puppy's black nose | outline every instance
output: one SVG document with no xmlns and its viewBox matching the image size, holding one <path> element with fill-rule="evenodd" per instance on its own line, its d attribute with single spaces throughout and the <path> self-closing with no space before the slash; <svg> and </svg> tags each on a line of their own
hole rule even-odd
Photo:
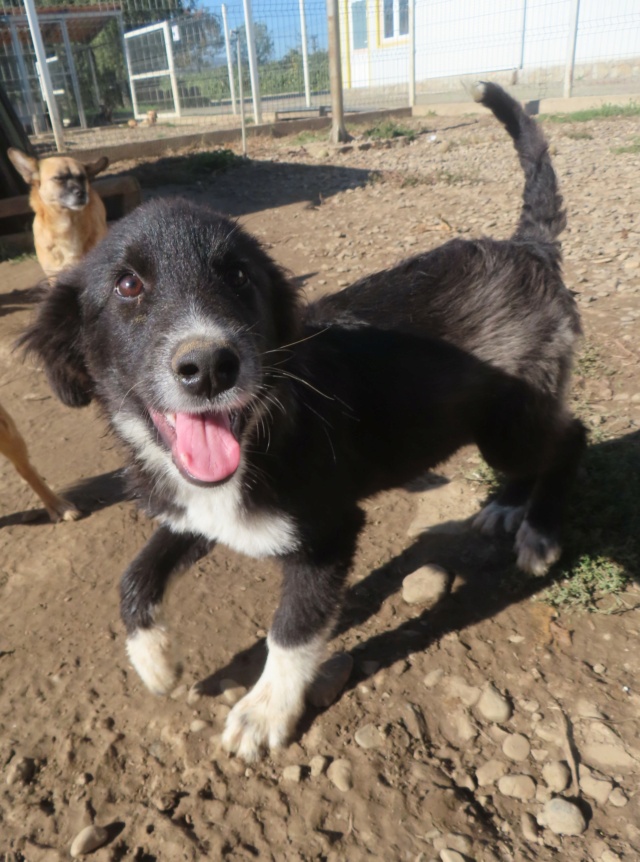
<svg viewBox="0 0 640 862">
<path fill-rule="evenodd" d="M 199 342 L 190 342 L 179 346 L 175 351 L 171 363 L 173 372 L 179 382 L 189 393 L 208 398 L 213 398 L 218 394 L 233 387 L 238 379 L 240 364 L 239 356 L 231 349 Z"/>
</svg>

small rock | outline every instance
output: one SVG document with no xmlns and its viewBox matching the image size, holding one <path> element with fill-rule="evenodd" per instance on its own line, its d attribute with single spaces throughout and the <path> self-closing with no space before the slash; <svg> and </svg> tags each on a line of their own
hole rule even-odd
<svg viewBox="0 0 640 862">
<path fill-rule="evenodd" d="M 461 701 L 465 706 L 470 707 L 477 703 L 481 693 L 478 687 L 469 685 L 464 678 L 457 676 L 452 676 L 443 683 L 443 688 L 447 694 Z"/>
<path fill-rule="evenodd" d="M 608 849 L 606 849 L 599 858 L 599 862 L 621 862 L 621 858 L 619 855 Z"/>
<path fill-rule="evenodd" d="M 179 796 L 177 791 L 170 791 L 154 797 L 150 800 L 153 805 L 159 812 L 164 813 L 171 811 L 176 808 L 179 801 Z"/>
<path fill-rule="evenodd" d="M 70 854 L 73 858 L 90 853 L 102 846 L 106 843 L 109 837 L 108 831 L 104 828 L 96 825 L 91 825 L 86 827 L 76 836 L 71 845 L 70 850 Z"/>
<path fill-rule="evenodd" d="M 526 840 L 533 843 L 537 843 L 538 839 L 538 826 L 535 818 L 530 812 L 523 812 L 521 816 L 521 828 L 523 836 Z"/>
<path fill-rule="evenodd" d="M 352 766 L 349 760 L 343 758 L 339 758 L 331 763 L 327 770 L 327 776 L 334 786 L 340 790 L 345 792 L 352 788 L 353 784 Z"/>
<path fill-rule="evenodd" d="M 186 700 L 188 705 L 194 705 L 201 699 L 202 695 L 202 689 L 199 683 L 195 683 L 188 691 Z"/>
<path fill-rule="evenodd" d="M 302 767 L 299 765 L 291 765 L 284 768 L 282 774 L 282 780 L 295 783 L 300 783 L 302 776 Z"/>
<path fill-rule="evenodd" d="M 512 714 L 512 707 L 508 700 L 489 682 L 484 688 L 477 704 L 478 712 L 488 721 L 496 723 L 503 723 L 509 720 Z"/>
<path fill-rule="evenodd" d="M 385 741 L 384 737 L 375 725 L 371 724 L 366 724 L 357 730 L 354 737 L 357 744 L 361 747 L 365 749 L 379 748 L 383 746 Z"/>
<path fill-rule="evenodd" d="M 315 755 L 311 760 L 309 764 L 311 777 L 317 777 L 323 774 L 326 770 L 329 763 L 329 759 L 322 755 Z"/>
<path fill-rule="evenodd" d="M 524 735 L 515 733 L 506 737 L 503 743 L 502 750 L 506 757 L 517 762 L 526 760 L 530 753 L 530 744 L 528 740 Z"/>
<path fill-rule="evenodd" d="M 207 721 L 200 719 L 196 719 L 190 723 L 190 731 L 193 733 L 198 733 L 207 728 L 211 726 Z"/>
<path fill-rule="evenodd" d="M 7 769 L 6 774 L 6 782 L 8 785 L 21 784 L 29 784 L 33 777 L 35 772 L 35 763 L 32 758 L 24 757 L 17 757 L 12 760 Z"/>
<path fill-rule="evenodd" d="M 543 810 L 537 817 L 539 825 L 546 827 L 558 835 L 580 835 L 586 830 L 587 826 L 586 820 L 577 805 L 561 797 L 556 797 L 546 803 Z"/>
<path fill-rule="evenodd" d="M 441 862 L 467 862 L 467 858 L 461 853 L 453 849 L 446 848 L 440 851 L 440 856 Z"/>
<path fill-rule="evenodd" d="M 425 676 L 423 680 L 423 684 L 429 689 L 435 687 L 439 683 L 443 676 L 443 669 L 438 668 L 431 671 Z"/>
<path fill-rule="evenodd" d="M 593 775 L 584 765 L 580 765 L 579 772 L 579 786 L 585 795 L 593 799 L 601 805 L 606 803 L 613 789 L 613 782 L 605 778 Z"/>
<path fill-rule="evenodd" d="M 599 663 L 592 665 L 592 668 L 593 672 L 599 675 L 605 674 L 606 668 L 603 664 Z"/>
<path fill-rule="evenodd" d="M 239 702 L 248 690 L 233 679 L 224 679 L 220 681 L 220 690 L 225 701 L 232 706 Z"/>
<path fill-rule="evenodd" d="M 307 693 L 307 701 L 316 708 L 325 708 L 334 702 L 350 677 L 353 667 L 353 658 L 347 653 L 341 652 L 333 655 L 321 665 L 317 676 Z"/>
<path fill-rule="evenodd" d="M 557 793 L 561 793 L 568 787 L 571 780 L 571 772 L 568 764 L 564 761 L 551 761 L 543 766 L 542 771 L 543 777 L 550 790 Z"/>
<path fill-rule="evenodd" d="M 615 787 L 611 792 L 608 798 L 608 802 L 616 807 L 624 807 L 628 802 L 628 798 L 621 788 Z"/>
<path fill-rule="evenodd" d="M 525 801 L 535 797 L 536 785 L 531 776 L 520 774 L 522 775 L 506 775 L 498 780 L 498 790 L 504 795 L 513 798 Z"/>
<path fill-rule="evenodd" d="M 479 786 L 487 786 L 493 784 L 507 773 L 507 765 L 501 761 L 495 760 L 489 760 L 476 770 L 476 779 Z"/>
<path fill-rule="evenodd" d="M 444 849 L 456 851 L 462 854 L 470 854 L 473 849 L 472 839 L 468 835 L 457 833 L 448 833 L 432 841 L 435 849 L 440 852 Z"/>
<path fill-rule="evenodd" d="M 406 603 L 427 606 L 432 606 L 445 595 L 448 590 L 450 579 L 448 573 L 439 566 L 427 565 L 420 568 L 404 578 L 402 585 L 402 597 Z"/>
</svg>

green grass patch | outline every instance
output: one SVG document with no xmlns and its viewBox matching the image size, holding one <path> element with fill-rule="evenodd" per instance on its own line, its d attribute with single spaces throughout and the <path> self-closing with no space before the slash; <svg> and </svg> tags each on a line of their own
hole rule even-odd
<svg viewBox="0 0 640 862">
<path fill-rule="evenodd" d="M 375 125 L 364 131 L 364 133 L 367 137 L 375 139 L 391 139 L 401 137 L 405 137 L 412 141 L 417 136 L 417 132 L 413 129 L 401 125 L 390 119 L 386 119 L 380 121 Z"/>
<path fill-rule="evenodd" d="M 151 188 L 162 185 L 174 184 L 187 185 L 200 180 L 206 180 L 216 173 L 243 164 L 245 160 L 228 149 L 217 150 L 196 153 L 189 155 L 162 158 L 156 161 L 138 165 L 130 171 L 139 181 L 143 187 Z"/>
<path fill-rule="evenodd" d="M 36 260 L 35 252 L 23 252 L 11 248 L 4 243 L 0 242 L 0 262 L 8 262 L 12 264 L 18 264 L 32 260 Z"/>
<path fill-rule="evenodd" d="M 329 138 L 329 134 L 328 130 L 325 129 L 317 131 L 306 130 L 299 133 L 291 138 L 291 142 L 295 145 L 303 146 L 310 143 L 324 142 L 328 142 Z"/>
<path fill-rule="evenodd" d="M 636 154 L 640 153 L 640 137 L 635 137 L 633 143 L 628 145 L 615 148 L 611 151 L 615 154 L 625 154 L 627 153 Z"/>
<path fill-rule="evenodd" d="M 568 113 L 541 115 L 541 119 L 546 121 L 563 124 L 577 122 L 586 122 L 591 120 L 604 119 L 615 117 L 623 117 L 640 116 L 640 104 L 633 102 L 626 105 L 605 104 L 597 108 L 587 109 Z"/>
</svg>

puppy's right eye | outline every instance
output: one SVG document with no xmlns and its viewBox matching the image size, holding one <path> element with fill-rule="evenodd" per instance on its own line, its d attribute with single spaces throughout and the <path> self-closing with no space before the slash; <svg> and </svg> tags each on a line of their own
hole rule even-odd
<svg viewBox="0 0 640 862">
<path fill-rule="evenodd" d="M 129 272 L 118 277 L 115 284 L 115 291 L 118 296 L 127 299 L 138 298 L 144 291 L 144 285 L 141 279 L 134 273 Z"/>
</svg>

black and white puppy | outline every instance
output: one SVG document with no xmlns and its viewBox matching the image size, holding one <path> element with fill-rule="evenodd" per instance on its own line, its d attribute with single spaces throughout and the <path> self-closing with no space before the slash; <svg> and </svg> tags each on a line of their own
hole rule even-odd
<svg viewBox="0 0 640 862">
<path fill-rule="evenodd" d="M 524 207 L 511 240 L 455 240 L 303 307 L 293 285 L 253 238 L 225 217 L 182 201 L 153 201 L 124 218 L 81 264 L 59 276 L 22 343 L 42 358 L 53 388 L 66 404 L 80 407 L 96 397 L 131 456 L 132 492 L 161 526 L 126 571 L 120 588 L 131 662 L 152 692 L 165 693 L 176 684 L 178 665 L 161 609 L 168 579 L 220 543 L 255 557 L 278 556 L 283 568 L 282 596 L 268 638 L 268 660 L 257 685 L 230 712 L 223 738 L 226 748 L 250 761 L 264 748 L 285 744 L 303 711 L 306 691 L 315 676 L 340 608 L 342 591 L 363 522 L 360 499 L 404 483 L 440 463 L 465 444 L 476 443 L 488 463 L 508 476 L 505 491 L 476 517 L 482 531 L 513 530 L 519 567 L 541 574 L 560 556 L 559 535 L 565 500 L 585 444 L 584 428 L 568 412 L 564 398 L 580 324 L 573 298 L 562 282 L 557 238 L 565 221 L 545 140 L 536 123 L 498 86 L 484 83 L 475 94 L 503 122 L 514 141 L 525 175 Z"/>
</svg>

